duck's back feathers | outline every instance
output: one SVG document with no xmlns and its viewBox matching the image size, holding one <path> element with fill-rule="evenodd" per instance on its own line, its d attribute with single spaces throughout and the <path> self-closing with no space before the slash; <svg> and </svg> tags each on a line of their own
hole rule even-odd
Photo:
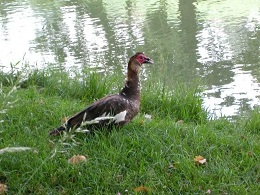
<svg viewBox="0 0 260 195">
<path fill-rule="evenodd" d="M 139 110 L 139 102 L 134 102 L 125 98 L 124 96 L 117 94 L 111 95 L 98 100 L 87 107 L 87 108 L 71 117 L 61 126 L 51 131 L 49 135 L 55 135 L 59 134 L 64 131 L 71 129 L 75 129 L 86 126 L 86 128 L 91 129 L 99 127 L 110 127 L 114 125 L 119 126 L 123 125 L 127 123 L 135 117 Z"/>
</svg>

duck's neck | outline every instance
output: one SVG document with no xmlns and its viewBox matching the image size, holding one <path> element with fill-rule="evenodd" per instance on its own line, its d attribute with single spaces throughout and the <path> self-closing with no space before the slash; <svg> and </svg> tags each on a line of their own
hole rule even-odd
<svg viewBox="0 0 260 195">
<path fill-rule="evenodd" d="M 120 93 L 120 94 L 128 99 L 133 100 L 133 101 L 136 100 L 140 101 L 140 91 L 141 85 L 139 79 L 138 72 L 130 69 L 129 67 L 128 69 L 127 76 L 124 87 L 122 89 Z"/>
</svg>

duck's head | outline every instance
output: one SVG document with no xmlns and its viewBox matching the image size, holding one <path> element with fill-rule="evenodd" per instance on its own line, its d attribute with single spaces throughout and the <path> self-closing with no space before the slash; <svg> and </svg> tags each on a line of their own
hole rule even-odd
<svg viewBox="0 0 260 195">
<path fill-rule="evenodd" d="M 137 52 L 134 56 L 130 57 L 132 58 L 136 59 L 134 60 L 138 62 L 140 66 L 145 63 L 153 64 L 153 60 L 150 58 L 144 55 L 145 54 L 141 52 Z"/>
<path fill-rule="evenodd" d="M 144 53 L 140 52 L 138 52 L 130 58 L 128 66 L 129 68 L 137 72 L 138 72 L 140 68 L 143 65 L 141 64 L 149 63 L 147 64 L 152 64 L 154 63 L 152 59 L 144 55 Z"/>
</svg>

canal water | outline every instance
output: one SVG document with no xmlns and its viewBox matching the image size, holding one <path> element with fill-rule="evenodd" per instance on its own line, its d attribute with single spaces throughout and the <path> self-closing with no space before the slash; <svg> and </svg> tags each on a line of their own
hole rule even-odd
<svg viewBox="0 0 260 195">
<path fill-rule="evenodd" d="M 202 83 L 204 99 L 204 104 L 214 115 L 219 116 L 223 115 L 230 116 L 238 115 L 260 104 L 260 0 L 169 0 L 39 0 L 1 0 L 0 5 L 0 71 L 8 72 L 11 66 L 17 63 L 16 68 L 21 68 L 26 64 L 31 68 L 43 68 L 48 66 L 61 67 L 69 71 L 72 69 L 79 70 L 84 66 L 108 74 L 124 74 L 128 58 L 137 51 L 143 51 L 156 62 L 153 66 L 144 66 L 143 77 L 155 77 L 163 81 L 173 89 L 176 84 L 181 82 L 188 85 L 199 79 Z"/>
</svg>

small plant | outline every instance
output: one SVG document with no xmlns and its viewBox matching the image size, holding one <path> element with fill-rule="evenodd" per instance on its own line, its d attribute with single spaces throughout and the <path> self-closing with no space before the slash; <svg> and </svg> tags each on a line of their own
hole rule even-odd
<svg viewBox="0 0 260 195">
<path fill-rule="evenodd" d="M 1 73 L 0 88 L 0 119 L 1 117 L 0 123 L 6 122 L 5 121 L 3 115 L 7 114 L 8 110 L 14 107 L 18 100 L 17 96 L 16 98 L 16 93 L 19 88 L 20 88 L 20 84 L 24 81 L 25 76 L 26 75 L 21 72 L 17 71 L 15 73 L 15 67 L 20 63 L 18 62 L 14 65 L 11 64 L 11 68 L 9 73 Z M 0 155 L 7 152 L 17 152 L 29 150 L 32 150 L 32 148 L 26 147 L 5 147 L 7 148 L 0 149 Z M 7 86 L 9 87 L 4 87 Z"/>
<path fill-rule="evenodd" d="M 253 110 L 249 112 L 249 116 L 245 123 L 245 130 L 253 133 L 259 134 L 260 130 L 260 108 L 256 107 L 255 106 L 254 110 Z"/>
</svg>

